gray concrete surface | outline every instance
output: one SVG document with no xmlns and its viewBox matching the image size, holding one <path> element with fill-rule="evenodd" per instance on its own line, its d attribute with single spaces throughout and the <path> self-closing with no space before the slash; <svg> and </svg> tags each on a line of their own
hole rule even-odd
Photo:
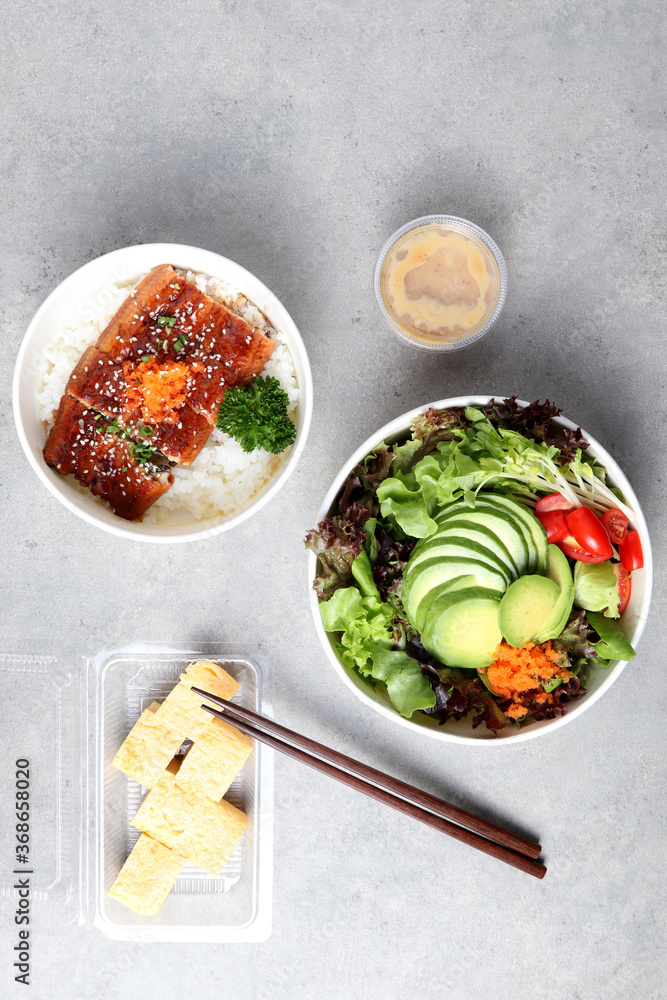
<svg viewBox="0 0 667 1000">
<path fill-rule="evenodd" d="M 120 944 L 88 926 L 60 927 L 38 906 L 32 935 L 34 998 L 277 1000 L 359 998 L 612 1000 L 667 997 L 665 946 L 665 774 L 664 479 L 665 143 L 664 8 L 658 2 L 462 3 L 225 2 L 5 3 L 1 36 L 2 378 L 0 489 L 2 520 L 1 632 L 39 650 L 54 635 L 86 653 L 129 639 L 220 638 L 264 643 L 276 667 L 276 712 L 280 720 L 541 838 L 550 872 L 540 884 L 282 760 L 277 762 L 274 932 L 268 943 L 237 946 Z M 302 539 L 336 470 L 357 444 L 385 421 L 424 401 L 468 391 L 552 398 L 614 453 L 634 484 L 650 523 L 659 575 L 652 613 L 638 657 L 604 698 L 579 720 L 547 738 L 495 751 L 443 746 L 389 724 L 362 706 L 338 681 L 319 648 L 309 613 Z M 67 512 L 41 487 L 21 452 L 12 424 L 10 383 L 15 354 L 30 316 L 53 287 L 82 263 L 119 246 L 159 240 L 189 243 L 221 252 L 256 273 L 284 301 L 302 331 L 312 361 L 316 395 L 312 434 L 299 468 L 275 501 L 233 532 L 191 546 L 140 547 L 96 531 Z M 506 310 L 494 333 L 479 345 L 443 360 L 415 352 L 392 339 L 376 313 L 370 284 L 376 254 L 387 235 L 408 219 L 434 210 L 461 215 L 487 228 L 503 249 L 511 276 Z M 1 996 L 23 995 L 10 977 L 14 926 L 2 909 Z M 17 726 L 27 706 L 2 699 L 4 717 Z M 1 785 L 6 820 L 10 801 L 10 773 Z"/>
</svg>

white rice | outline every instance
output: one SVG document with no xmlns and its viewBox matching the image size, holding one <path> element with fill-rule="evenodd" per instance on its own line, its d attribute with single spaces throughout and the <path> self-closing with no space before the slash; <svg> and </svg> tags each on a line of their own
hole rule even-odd
<svg viewBox="0 0 667 1000">
<path fill-rule="evenodd" d="M 291 449 L 275 456 L 261 448 L 247 454 L 234 439 L 214 428 L 207 443 L 191 466 L 173 466 L 174 484 L 144 515 L 143 524 L 207 519 L 222 515 L 230 515 L 244 507 L 275 473 Z M 43 383 L 38 398 L 40 417 L 50 430 L 70 375 L 85 348 L 94 344 L 122 303 L 145 275 L 140 275 L 134 283 L 114 283 L 103 289 L 80 310 L 81 320 L 60 330 L 43 354 Z M 295 422 L 299 395 L 293 360 L 283 336 L 270 325 L 267 319 L 254 304 L 225 282 L 195 272 L 184 272 L 186 279 L 202 291 L 278 341 L 262 373 L 277 378 L 289 399 L 288 413 Z"/>
</svg>

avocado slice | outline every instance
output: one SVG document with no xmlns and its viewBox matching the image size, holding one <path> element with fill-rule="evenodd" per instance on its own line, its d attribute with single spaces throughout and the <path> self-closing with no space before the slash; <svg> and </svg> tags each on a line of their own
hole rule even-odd
<svg viewBox="0 0 667 1000">
<path fill-rule="evenodd" d="M 479 494 L 477 500 L 508 512 L 523 524 L 533 543 L 533 549 L 536 558 L 534 563 L 528 571 L 540 574 L 546 573 L 548 552 L 548 543 L 545 529 L 529 508 L 503 495 L 490 493 L 488 494 Z"/>
<path fill-rule="evenodd" d="M 558 585 L 560 589 L 560 595 L 553 612 L 553 616 L 536 636 L 535 642 L 542 643 L 558 636 L 564 629 L 572 609 L 575 591 L 572 572 L 567 558 L 557 545 L 550 544 L 548 551 L 547 577 Z"/>
<path fill-rule="evenodd" d="M 436 599 L 429 609 L 422 634 L 422 642 L 425 648 L 449 666 L 475 670 L 488 666 L 494 660 L 495 650 L 503 639 L 498 622 L 498 607 L 503 593 L 481 587 L 471 587 L 447 593 Z"/>
<path fill-rule="evenodd" d="M 476 586 L 476 578 L 472 575 L 466 575 L 453 578 L 435 587 L 426 593 L 420 602 L 415 608 L 414 615 L 414 624 L 420 633 L 423 627 L 426 615 L 432 603 L 438 598 L 449 591 L 472 587 Z"/>
<path fill-rule="evenodd" d="M 492 561 L 496 562 L 509 572 L 512 579 L 520 575 L 517 565 L 505 544 L 492 530 L 464 516 L 447 520 L 438 527 L 435 533 L 422 541 L 421 550 L 441 541 L 456 540 L 464 539 L 483 546 L 493 557 Z"/>
<path fill-rule="evenodd" d="M 456 577 L 464 575 L 474 575 L 477 585 L 503 593 L 507 586 L 506 579 L 500 571 L 492 569 L 488 564 L 473 558 L 462 559 L 454 556 L 440 556 L 418 564 L 412 573 L 409 564 L 405 572 L 401 596 L 408 620 L 415 625 L 415 611 L 426 595 L 436 587 Z"/>
<path fill-rule="evenodd" d="M 507 586 L 516 577 L 509 566 L 504 562 L 490 549 L 476 540 L 457 535 L 450 536 L 431 536 L 427 544 L 417 553 L 412 553 L 410 557 L 411 571 L 415 572 L 418 565 L 428 560 L 441 556 L 455 556 L 462 559 L 473 558 L 479 560 L 503 576 Z"/>
<path fill-rule="evenodd" d="M 511 507 L 494 502 L 499 498 L 494 494 L 479 494 L 476 498 L 474 510 L 504 518 L 522 538 L 526 552 L 523 572 L 535 572 L 538 565 L 538 555 L 531 530 L 524 515 L 512 508 L 517 506 L 516 503 Z M 440 524 L 439 519 L 435 521 Z"/>
<path fill-rule="evenodd" d="M 531 641 L 537 641 L 536 638 L 555 617 L 555 610 L 561 594 L 559 586 L 552 580 L 545 576 L 537 575 L 526 575 L 513 582 L 503 596 L 498 610 L 498 623 L 504 637 L 511 646 L 520 647 Z"/>
<path fill-rule="evenodd" d="M 505 546 L 517 568 L 517 576 L 526 571 L 530 559 L 529 548 L 529 541 L 532 549 L 532 536 L 528 541 L 524 527 L 518 524 L 513 516 L 507 512 L 486 506 L 471 508 L 462 502 L 457 502 L 447 507 L 441 514 L 435 516 L 438 527 L 436 534 L 451 524 L 465 520 L 465 522 L 490 532 Z"/>
</svg>

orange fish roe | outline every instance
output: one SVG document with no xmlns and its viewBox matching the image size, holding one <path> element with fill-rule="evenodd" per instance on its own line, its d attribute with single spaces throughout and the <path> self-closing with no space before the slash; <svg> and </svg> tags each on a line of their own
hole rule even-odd
<svg viewBox="0 0 667 1000">
<path fill-rule="evenodd" d="M 495 649 L 495 661 L 487 668 L 487 678 L 495 693 L 503 699 L 511 699 L 512 703 L 505 711 L 505 715 L 514 719 L 520 719 L 528 712 L 523 702 L 527 700 L 533 700 L 539 705 L 550 699 L 550 695 L 543 690 L 543 683 L 556 678 L 567 678 L 571 676 L 570 671 L 560 666 L 563 659 L 550 642 L 540 645 L 528 643 L 522 648 L 513 647 L 503 642 Z"/>
<path fill-rule="evenodd" d="M 175 411 L 184 405 L 186 399 L 188 386 L 189 368 L 184 362 L 170 361 L 160 365 L 153 359 L 135 364 L 128 361 L 123 363 L 123 369 L 127 379 L 126 397 L 128 407 L 142 407 L 143 419 L 149 423 L 173 423 L 179 418 Z"/>
</svg>

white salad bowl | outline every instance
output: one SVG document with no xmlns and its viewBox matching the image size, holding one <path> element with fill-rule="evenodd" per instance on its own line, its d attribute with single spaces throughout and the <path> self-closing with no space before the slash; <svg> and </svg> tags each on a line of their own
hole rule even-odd
<svg viewBox="0 0 667 1000">
<path fill-rule="evenodd" d="M 14 373 L 13 404 L 16 428 L 27 458 L 38 477 L 51 493 L 71 511 L 89 523 L 115 535 L 139 541 L 166 543 L 199 540 L 232 528 L 252 515 L 274 496 L 293 471 L 304 449 L 312 416 L 312 378 L 306 349 L 295 323 L 277 297 L 256 277 L 239 265 L 211 251 L 183 245 L 165 243 L 133 246 L 113 251 L 86 264 L 68 277 L 48 296 L 29 324 L 18 354 Z M 129 282 L 162 263 L 170 263 L 179 268 L 206 274 L 226 282 L 257 306 L 284 339 L 293 358 L 300 394 L 296 440 L 271 478 L 240 510 L 199 521 L 176 519 L 159 524 L 144 524 L 124 521 L 90 494 L 46 465 L 42 453 L 46 438 L 46 426 L 40 418 L 37 397 L 42 381 L 42 357 L 55 332 L 86 317 L 91 305 L 110 283 Z"/>
<path fill-rule="evenodd" d="M 436 720 L 416 711 L 410 720 L 401 716 L 382 692 L 373 689 L 354 671 L 346 668 L 337 655 L 334 637 L 325 631 L 322 624 L 317 596 L 312 588 L 317 572 L 317 556 L 310 551 L 308 569 L 311 586 L 311 608 L 316 629 L 326 655 L 336 672 L 349 689 L 364 703 L 386 718 L 402 726 L 438 739 L 456 743 L 494 745 L 521 742 L 553 731 L 578 717 L 605 693 L 619 676 L 626 665 L 626 661 L 616 661 L 606 670 L 597 668 L 587 685 L 587 693 L 579 699 L 568 703 L 566 713 L 559 717 L 532 723 L 521 729 L 509 725 L 495 735 L 483 725 L 473 730 L 470 718 L 441 725 Z M 635 493 L 618 464 L 598 442 L 582 428 L 585 439 L 590 443 L 589 453 L 606 468 L 611 484 L 621 489 L 627 502 L 637 513 L 637 520 L 632 524 L 640 533 L 644 557 L 644 569 L 633 573 L 631 599 L 620 623 L 635 650 L 644 630 L 650 606 L 653 574 L 651 545 L 645 520 Z M 389 444 L 408 438 L 412 419 L 426 410 L 486 404 L 490 399 L 502 397 L 480 396 L 464 396 L 432 402 L 404 414 L 385 425 L 367 439 L 354 453 L 339 472 L 326 496 L 318 515 L 318 522 L 327 517 L 344 485 L 356 465 L 383 440 Z M 575 429 L 577 425 L 564 418 L 557 418 L 562 425 Z"/>
</svg>

